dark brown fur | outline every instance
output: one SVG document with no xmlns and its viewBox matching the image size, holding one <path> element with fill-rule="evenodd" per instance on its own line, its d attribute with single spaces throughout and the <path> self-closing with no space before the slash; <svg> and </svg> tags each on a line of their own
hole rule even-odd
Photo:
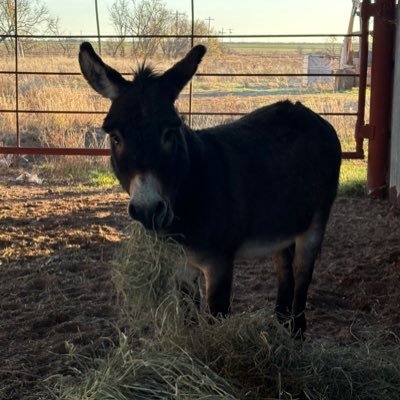
<svg viewBox="0 0 400 400">
<path fill-rule="evenodd" d="M 84 76 L 95 90 L 113 101 L 103 127 L 111 136 L 112 166 L 122 186 L 129 192 L 129 185 L 134 175 L 151 173 L 160 183 L 161 198 L 140 210 L 136 210 L 133 198 L 130 213 L 147 227 L 167 232 L 185 245 L 194 263 L 205 275 L 208 308 L 213 315 L 229 313 L 234 260 L 239 250 L 248 243 L 285 244 L 284 248 L 275 248 L 273 256 L 278 275 L 278 291 L 276 309 L 279 318 L 285 321 L 293 317 L 295 333 L 306 329 L 304 313 L 308 289 L 312 276 L 316 256 L 320 250 L 331 207 L 336 194 L 341 158 L 340 144 L 335 131 L 329 123 L 300 103 L 280 102 L 259 109 L 232 123 L 198 131 L 194 131 L 184 124 L 173 105 L 181 90 L 194 74 L 206 50 L 200 45 L 195 47 L 179 62 L 160 76 L 147 67 L 138 71 L 132 81 L 127 81 L 117 72 L 103 63 L 88 42 L 81 45 L 80 62 Z"/>
</svg>

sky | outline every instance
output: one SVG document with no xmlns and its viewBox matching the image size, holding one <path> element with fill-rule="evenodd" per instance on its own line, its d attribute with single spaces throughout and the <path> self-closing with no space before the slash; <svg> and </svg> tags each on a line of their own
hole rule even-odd
<svg viewBox="0 0 400 400">
<path fill-rule="evenodd" d="M 194 0 L 195 18 L 203 20 L 211 18 L 211 24 L 217 32 L 231 32 L 235 34 L 315 34 L 346 33 L 352 5 L 352 0 Z M 96 26 L 94 0 L 42 0 L 48 7 L 51 14 L 60 18 L 60 26 L 63 33 L 68 34 L 85 35 L 96 34 Z M 109 8 L 115 0 L 98 0 L 100 24 L 100 30 L 102 34 L 114 34 L 109 18 Z M 191 15 L 191 0 L 164 0 L 165 4 L 172 11 Z"/>
</svg>

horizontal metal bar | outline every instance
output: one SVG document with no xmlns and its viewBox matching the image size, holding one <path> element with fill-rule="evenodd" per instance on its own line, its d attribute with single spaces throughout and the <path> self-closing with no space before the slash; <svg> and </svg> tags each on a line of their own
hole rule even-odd
<svg viewBox="0 0 400 400">
<path fill-rule="evenodd" d="M 28 154 L 37 155 L 41 154 L 44 155 L 58 155 L 87 156 L 110 156 L 110 149 L 82 148 L 43 148 L 21 147 L 6 147 L 2 146 L 4 147 L 0 147 L 0 154 L 21 154 L 30 155 Z M 362 159 L 364 158 L 363 154 L 355 151 L 349 152 L 342 152 L 342 159 Z"/>
<path fill-rule="evenodd" d="M 80 156 L 84 155 L 91 156 L 110 156 L 110 149 L 84 148 L 44 148 L 36 147 L 38 148 L 30 147 L 8 147 L 2 146 L 0 149 L 0 154 L 32 154 L 55 155 L 73 155 Z"/>
<path fill-rule="evenodd" d="M 5 71 L 0 71 L 0 75 L 1 74 L 20 75 L 45 75 L 62 76 L 66 76 L 64 75 L 71 76 L 79 76 L 83 75 L 79 72 L 68 72 L 40 71 L 27 71 L 3 70 Z M 125 74 L 128 75 L 128 73 Z M 132 75 L 132 73 L 129 74 Z"/>
<path fill-rule="evenodd" d="M 19 109 L 18 113 L 22 114 L 61 114 L 92 115 L 90 114 L 96 115 L 107 114 L 107 111 L 90 111 L 68 110 L 23 110 Z M 208 116 L 206 115 L 215 116 L 241 116 L 246 115 L 249 113 L 241 112 L 191 112 L 191 115 L 198 116 Z M 335 116 L 356 116 L 359 115 L 355 112 L 316 112 L 320 115 Z M 16 113 L 18 110 L 12 109 L 0 109 L 0 113 Z M 189 115 L 189 112 L 181 111 L 180 114 L 185 115 Z"/>
<path fill-rule="evenodd" d="M 18 112 L 20 114 L 24 113 L 25 114 L 78 114 L 76 115 L 83 114 L 89 114 L 87 115 L 94 114 L 92 115 L 101 114 L 105 114 L 108 112 L 106 111 L 90 111 L 68 110 L 32 110 L 26 109 L 24 110 L 18 109 L 18 111 L 15 109 L 0 109 L 0 113 L 14 113 Z"/>
<path fill-rule="evenodd" d="M 249 113 L 241 112 L 192 112 L 191 115 L 198 116 L 244 116 L 248 114 Z M 357 112 L 350 113 L 340 112 L 317 112 L 317 114 L 327 116 L 350 116 L 354 117 L 358 115 Z M 190 113 L 188 112 L 180 112 L 180 114 L 184 115 L 188 115 Z"/>
<path fill-rule="evenodd" d="M 349 34 L 339 33 L 326 33 L 324 34 L 266 34 L 262 35 L 258 34 L 244 34 L 226 35 L 218 34 L 212 35 L 190 34 L 172 35 L 174 34 L 154 35 L 100 35 L 100 38 L 105 39 L 116 39 L 125 38 L 129 39 L 138 38 L 185 38 L 190 39 L 193 37 L 194 39 L 211 38 L 249 38 L 247 39 L 256 38 L 303 38 L 315 38 L 322 37 L 320 38 L 333 37 L 360 37 L 361 33 L 353 33 Z M 19 35 L 10 35 L 0 35 L 0 38 L 8 38 L 13 39 L 17 38 L 26 39 L 99 39 L 98 35 L 91 34 L 87 35 L 80 34 L 80 35 Z"/>
<path fill-rule="evenodd" d="M 325 116 L 350 116 L 355 117 L 359 114 L 356 112 L 351 112 L 353 113 L 347 112 L 349 113 L 341 112 L 317 112 L 317 114 Z"/>
<path fill-rule="evenodd" d="M 196 73 L 196 76 L 201 77 L 287 77 L 354 77 L 358 77 L 361 75 L 354 73 L 349 74 L 345 73 Z M 83 75 L 79 72 L 60 72 L 32 71 L 16 71 L 7 70 L 3 71 L 0 71 L 0 74 L 19 75 L 32 75 L 65 76 L 79 76 Z M 121 75 L 132 76 L 132 73 L 124 72 Z"/>
<path fill-rule="evenodd" d="M 356 151 L 347 152 L 342 152 L 342 159 L 364 159 L 364 154 Z"/>
<path fill-rule="evenodd" d="M 219 77 L 286 77 L 284 76 L 291 77 L 328 77 L 333 76 L 342 77 L 359 77 L 359 74 L 334 73 L 197 73 L 196 76 Z"/>
</svg>

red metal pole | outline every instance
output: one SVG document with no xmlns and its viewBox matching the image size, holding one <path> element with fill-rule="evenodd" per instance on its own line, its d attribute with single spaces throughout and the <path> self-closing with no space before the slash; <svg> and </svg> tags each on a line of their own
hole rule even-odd
<svg viewBox="0 0 400 400">
<path fill-rule="evenodd" d="M 40 147 L 36 148 L 28 147 L 0 147 L 0 154 L 21 154 L 28 155 L 32 154 L 55 155 L 63 155 L 86 156 L 110 156 L 110 149 L 88 148 L 46 148 Z"/>
<path fill-rule="evenodd" d="M 364 149 L 363 147 L 364 139 L 369 137 L 368 136 L 370 126 L 365 124 L 365 109 L 366 99 L 367 77 L 368 70 L 369 36 L 369 22 L 371 15 L 371 4 L 370 0 L 363 0 L 361 7 L 361 28 L 360 47 L 359 51 L 360 57 L 359 85 L 358 100 L 358 106 L 357 119 L 355 129 L 356 153 L 360 158 L 364 159 Z"/>
<path fill-rule="evenodd" d="M 390 124 L 392 96 L 393 62 L 395 23 L 395 0 L 377 0 L 371 5 L 374 19 L 372 54 L 373 54 L 371 72 L 370 124 L 371 131 L 369 136 L 367 181 L 368 193 L 372 198 L 379 198 L 387 195 L 388 185 L 389 152 Z"/>
</svg>

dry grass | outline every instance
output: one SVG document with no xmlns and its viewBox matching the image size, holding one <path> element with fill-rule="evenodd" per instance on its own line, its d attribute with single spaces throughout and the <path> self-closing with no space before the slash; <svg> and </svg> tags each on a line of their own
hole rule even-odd
<svg viewBox="0 0 400 400">
<path fill-rule="evenodd" d="M 58 399 L 68 400 L 173 399 L 336 399 L 391 400 L 400 398 L 400 339 L 388 333 L 369 332 L 370 340 L 356 341 L 352 345 L 338 346 L 332 343 L 293 340 L 272 316 L 272 310 L 236 315 L 224 320 L 210 320 L 201 314 L 197 316 L 197 324 L 189 323 L 187 319 L 187 301 L 184 308 L 176 285 L 177 267 L 186 264 L 183 250 L 173 243 L 165 243 L 143 231 L 138 225 L 134 225 L 131 239 L 121 250 L 116 261 L 116 285 L 119 289 L 125 333 L 121 333 L 120 345 L 112 350 L 106 358 L 82 359 L 79 355 L 75 357 L 83 373 L 80 384 L 72 383 L 60 377 Z"/>
</svg>

